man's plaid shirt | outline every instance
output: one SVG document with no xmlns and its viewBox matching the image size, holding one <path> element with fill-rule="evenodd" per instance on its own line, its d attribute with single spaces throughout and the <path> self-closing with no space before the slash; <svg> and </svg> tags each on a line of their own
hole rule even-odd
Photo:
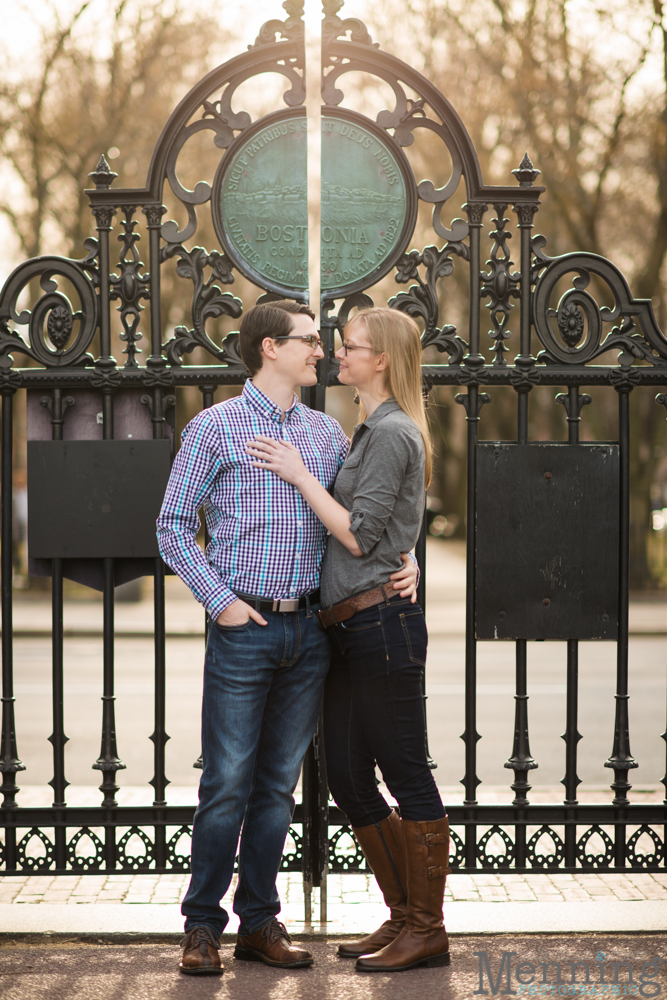
<svg viewBox="0 0 667 1000">
<path fill-rule="evenodd" d="M 331 487 L 348 451 L 348 441 L 340 425 L 330 417 L 300 404 L 296 398 L 281 423 L 282 410 L 248 380 L 241 395 L 200 412 L 183 431 L 180 450 L 176 457 L 157 524 L 158 543 L 163 559 L 186 583 L 214 621 L 235 599 L 234 591 L 287 600 L 311 592 L 319 586 L 320 565 L 325 546 L 326 530 L 296 488 L 272 474 L 253 466 L 244 446 L 259 434 L 288 441 L 298 448 L 307 467 L 327 489 Z M 199 508 L 204 508 L 210 541 L 205 555 L 196 541 Z"/>
</svg>

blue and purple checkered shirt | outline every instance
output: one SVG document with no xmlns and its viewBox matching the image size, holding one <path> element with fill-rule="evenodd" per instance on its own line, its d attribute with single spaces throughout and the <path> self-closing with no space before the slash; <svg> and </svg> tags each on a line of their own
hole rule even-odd
<svg viewBox="0 0 667 1000">
<path fill-rule="evenodd" d="M 320 565 L 325 546 L 326 530 L 295 487 L 252 465 L 244 446 L 259 434 L 288 441 L 298 448 L 307 467 L 327 489 L 332 485 L 348 451 L 348 441 L 340 425 L 330 417 L 294 401 L 284 418 L 281 409 L 248 380 L 241 395 L 202 411 L 184 429 L 157 524 L 158 543 L 163 559 L 186 583 L 213 620 L 235 600 L 235 591 L 283 600 L 309 593 L 319 586 Z M 205 555 L 195 540 L 199 526 L 198 511 L 203 506 L 211 540 Z"/>
</svg>

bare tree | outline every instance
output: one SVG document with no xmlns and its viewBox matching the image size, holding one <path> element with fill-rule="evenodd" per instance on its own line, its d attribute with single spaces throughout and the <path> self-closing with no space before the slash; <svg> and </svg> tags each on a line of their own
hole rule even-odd
<svg viewBox="0 0 667 1000">
<path fill-rule="evenodd" d="M 56 0 L 52 0 L 52 25 L 43 29 L 41 45 L 35 61 L 16 80 L 6 72 L 11 53 L 4 51 L 5 72 L 0 74 L 0 153 L 5 169 L 9 168 L 20 194 L 11 200 L 0 196 L 0 211 L 12 226 L 23 257 L 38 256 L 46 247 L 66 255 L 81 256 L 81 242 L 90 232 L 90 214 L 83 191 L 92 184 L 87 178 L 103 151 L 118 149 L 120 180 L 116 183 L 128 186 L 143 185 L 152 149 L 161 129 L 180 97 L 209 69 L 220 50 L 211 40 L 232 42 L 212 16 L 187 14 L 187 3 L 158 0 L 143 4 L 115 0 L 104 21 L 92 20 L 91 0 L 85 0 L 70 18 L 62 19 Z"/>
</svg>

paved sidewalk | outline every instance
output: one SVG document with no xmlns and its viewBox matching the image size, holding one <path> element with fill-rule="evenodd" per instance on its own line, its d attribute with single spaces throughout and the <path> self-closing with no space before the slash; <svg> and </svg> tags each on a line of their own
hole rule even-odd
<svg viewBox="0 0 667 1000">
<path fill-rule="evenodd" d="M 452 874 L 447 879 L 446 900 L 451 903 L 566 902 L 633 901 L 651 900 L 667 902 L 667 873 L 594 874 Z M 49 903 L 88 904 L 176 904 L 182 899 L 189 880 L 188 874 L 146 875 L 124 875 L 38 876 L 8 876 L 0 878 L 0 903 L 28 904 Z M 329 908 L 338 906 L 383 905 L 374 878 L 369 874 L 338 875 L 329 874 L 327 888 Z M 303 888 L 300 873 L 279 875 L 278 886 L 281 899 L 286 907 L 303 907 Z M 228 898 L 232 896 L 236 883 L 235 875 Z"/>
<path fill-rule="evenodd" d="M 654 932 L 667 928 L 667 874 L 585 874 L 569 875 L 450 875 L 445 898 L 446 923 L 452 934 L 490 933 Z M 86 875 L 67 877 L 5 877 L 0 882 L 0 939 L 35 934 L 111 935 L 178 936 L 183 928 L 179 902 L 188 883 L 188 875 Z M 284 874 L 277 879 L 282 905 L 280 917 L 292 933 L 324 935 L 330 937 L 367 933 L 388 916 L 374 879 L 369 875 L 329 875 L 327 887 L 327 921 L 320 922 L 319 890 L 313 890 L 312 924 L 305 924 L 303 886 L 299 874 Z M 225 939 L 233 938 L 239 922 L 232 913 Z M 230 910 L 234 883 L 226 905 Z"/>
</svg>

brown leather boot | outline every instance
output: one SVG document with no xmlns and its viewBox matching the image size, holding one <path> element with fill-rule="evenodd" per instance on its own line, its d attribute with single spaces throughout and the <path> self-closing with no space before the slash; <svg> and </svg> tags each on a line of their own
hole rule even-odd
<svg viewBox="0 0 667 1000">
<path fill-rule="evenodd" d="M 309 951 L 294 946 L 284 924 L 274 919 L 252 934 L 245 936 L 238 936 L 234 954 L 235 958 L 248 961 L 260 961 L 268 965 L 280 968 L 295 968 L 312 966 L 314 960 L 312 955 Z"/>
<path fill-rule="evenodd" d="M 402 822 L 395 810 L 381 823 L 359 828 L 353 827 L 353 831 L 374 874 L 391 914 L 390 919 L 386 921 L 374 932 L 356 941 L 340 944 L 338 950 L 339 956 L 357 958 L 380 950 L 396 938 L 405 925 L 406 913 L 406 876 L 405 853 L 403 841 Z"/>
<path fill-rule="evenodd" d="M 447 934 L 443 924 L 442 909 L 449 858 L 449 826 L 447 818 L 436 821 L 401 821 L 404 835 L 407 869 L 407 914 L 405 926 L 395 940 L 378 952 L 358 959 L 355 967 L 360 971 L 400 971 L 424 965 L 430 968 L 449 965 L 450 959 Z"/>
<path fill-rule="evenodd" d="M 182 973 L 196 975 L 221 975 L 224 971 L 218 951 L 220 944 L 219 940 L 212 929 L 206 925 L 198 925 L 187 932 L 181 942 L 183 953 L 179 968 Z"/>
</svg>

